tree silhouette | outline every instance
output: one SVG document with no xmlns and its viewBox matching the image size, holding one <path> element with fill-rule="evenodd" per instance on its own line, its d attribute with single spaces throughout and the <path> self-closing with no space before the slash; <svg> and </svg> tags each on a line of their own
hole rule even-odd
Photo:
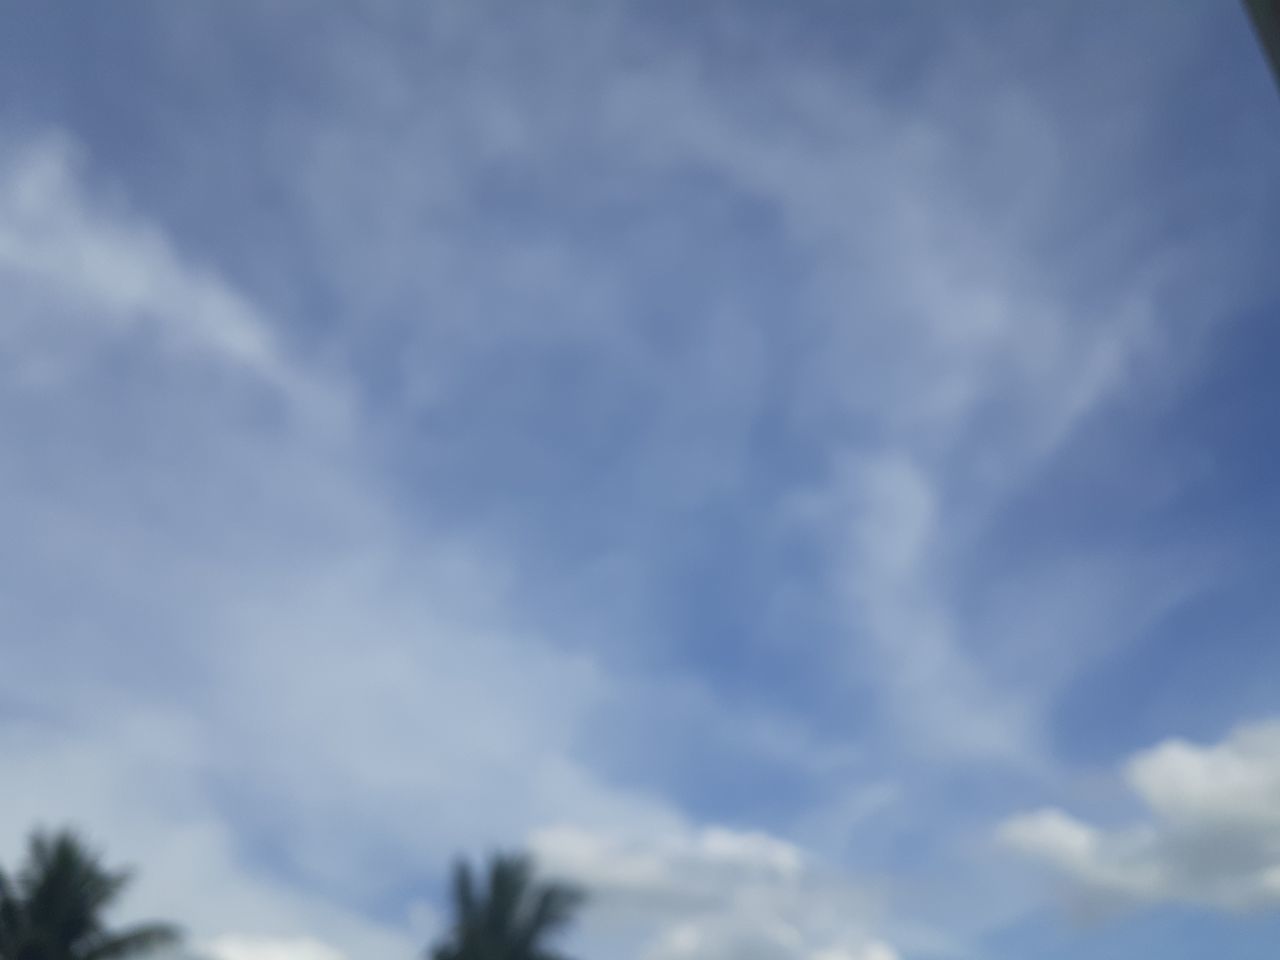
<svg viewBox="0 0 1280 960">
<path fill-rule="evenodd" d="M 65 830 L 50 834 L 37 831 L 30 837 L 26 861 L 15 875 L 8 875 L 0 868 L 0 960 L 118 960 L 178 941 L 177 929 L 163 924 L 144 924 L 121 930 L 109 930 L 102 915 L 118 898 L 130 880 L 129 871 L 104 869 L 99 857 L 75 833 Z"/>
<path fill-rule="evenodd" d="M 583 894 L 573 886 L 536 879 L 530 858 L 517 855 L 495 855 L 489 863 L 486 886 L 480 890 L 467 861 L 461 859 L 455 864 L 451 890 L 452 926 L 444 939 L 429 951 L 429 960 L 564 960 L 559 954 L 550 949 L 549 941 L 567 928 L 583 899 Z"/>
</svg>

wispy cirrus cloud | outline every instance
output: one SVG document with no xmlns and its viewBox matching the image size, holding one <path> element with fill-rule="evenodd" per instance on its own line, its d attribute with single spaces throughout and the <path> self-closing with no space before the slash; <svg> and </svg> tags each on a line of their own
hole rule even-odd
<svg viewBox="0 0 1280 960">
<path fill-rule="evenodd" d="M 128 210 L 111 210 L 85 183 L 63 141 L 36 143 L 6 170 L 0 235 L 9 240 L 3 279 L 24 296 L 25 310 L 8 329 L 7 361 L 26 373 L 11 380 L 9 414 L 23 413 L 28 459 L 4 473 L 15 542 L 25 546 L 6 608 L 10 669 L 0 687 L 7 713 L 0 762 L 6 779 L 33 785 L 4 801 L 5 822 L 29 824 L 69 819 L 144 868 L 131 905 L 140 914 L 182 917 L 199 948 L 217 956 L 403 955 L 437 932 L 421 920 L 437 907 L 396 891 L 426 883 L 458 850 L 519 841 L 539 824 L 569 817 L 582 829 L 638 829 L 660 847 L 684 819 L 664 798 L 612 785 L 580 760 L 580 734 L 613 698 L 654 706 L 665 697 L 652 681 L 636 697 L 585 654 L 562 650 L 505 619 L 509 577 L 486 544 L 452 534 L 425 550 L 398 536 L 361 457 L 362 444 L 342 380 L 291 355 L 263 311 L 221 278 L 188 262 L 161 229 Z M 704 692 L 695 709 L 720 726 L 720 744 L 737 737 Z M 776 751 L 768 723 L 747 732 L 747 750 Z M 124 357 L 137 378 L 124 390 L 110 374 Z M 383 922 L 368 915 L 391 897 L 397 913 Z M 12 860 L 22 838 L 15 832 L 0 852 Z M 87 440 L 99 424 L 110 430 L 98 444 Z"/>
<path fill-rule="evenodd" d="M 0 199 L 0 270 L 26 303 L 9 321 L 9 336 L 12 360 L 27 364 L 13 372 L 20 381 L 53 373 L 40 362 L 52 361 L 54 349 L 39 352 L 40 336 L 65 338 L 68 329 L 89 342 L 127 334 L 135 327 L 150 328 L 156 340 L 169 348 L 207 354 L 288 395 L 290 403 L 309 402 L 307 383 L 297 380 L 273 341 L 273 334 L 251 302 L 208 270 L 183 261 L 166 236 L 149 223 L 88 194 L 76 170 L 87 165 L 73 141 L 62 135 L 51 135 L 6 152 L 0 177 L 6 191 Z"/>
<path fill-rule="evenodd" d="M 1251 118 L 1256 95 L 1237 68 L 1241 41 L 1210 6 L 1025 8 L 728 8 L 598 3 L 590 11 L 476 2 L 317 12 L 308 4 L 141 8 L 70 32 L 36 16 L 13 27 L 0 84 L 27 92 L 0 113 L 0 287 L 5 297 L 0 422 L 24 455 L 0 461 L 4 645 L 0 773 L 42 785 L 4 800 L 5 821 L 74 817 L 144 867 L 136 907 L 184 916 L 222 958 L 406 955 L 438 927 L 441 871 L 453 852 L 523 842 L 608 895 L 623 868 L 650 878 L 636 899 L 680 905 L 634 912 L 626 930 L 587 924 L 602 954 L 872 958 L 958 953 L 1035 902 L 977 836 L 1011 806 L 1073 782 L 1060 702 L 1091 669 L 1110 671 L 1190 598 L 1206 595 L 1236 546 L 1168 519 L 1195 480 L 1162 453 L 1171 393 L 1215 361 L 1206 347 L 1268 293 L 1268 218 L 1276 203 L 1267 135 Z M 88 82 L 82 67 L 110 51 L 111 80 Z"/>
</svg>

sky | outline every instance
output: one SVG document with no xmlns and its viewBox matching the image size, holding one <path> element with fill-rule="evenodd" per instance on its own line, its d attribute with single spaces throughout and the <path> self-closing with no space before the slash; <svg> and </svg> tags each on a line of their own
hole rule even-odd
<svg viewBox="0 0 1280 960">
<path fill-rule="evenodd" d="M 83 3 L 3 1 L 0 73 L 0 864 L 14 865 L 32 826 L 73 824 L 137 876 L 118 918 L 165 917 L 186 926 L 189 953 L 211 960 L 409 960 L 444 930 L 452 859 L 520 848 L 591 896 L 565 951 L 579 960 L 962 960 L 1271 957 L 1280 932 L 1279 388 L 1280 98 L 1240 6 L 1208 0 L 1051 3 L 765 0 Z"/>
</svg>

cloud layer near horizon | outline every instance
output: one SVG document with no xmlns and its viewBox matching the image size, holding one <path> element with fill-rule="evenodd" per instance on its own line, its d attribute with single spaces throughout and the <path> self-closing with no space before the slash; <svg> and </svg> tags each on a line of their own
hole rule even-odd
<svg viewBox="0 0 1280 960">
<path fill-rule="evenodd" d="M 1116 905 L 1126 902 L 1179 901 L 1233 910 L 1274 908 L 1280 901 L 1280 723 L 1273 721 L 1239 728 L 1218 744 L 1204 746 L 1171 739 L 1132 756 L 1122 769 L 1125 782 L 1150 813 L 1147 822 L 1121 829 L 1101 830 L 1055 808 L 1013 817 L 1000 827 L 1002 838 L 1014 848 L 1049 865 L 1075 886 L 1086 903 Z"/>
</svg>

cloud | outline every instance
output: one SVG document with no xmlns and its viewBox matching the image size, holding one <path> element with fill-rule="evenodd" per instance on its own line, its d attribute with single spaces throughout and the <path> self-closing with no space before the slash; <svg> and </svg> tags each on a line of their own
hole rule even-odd
<svg viewBox="0 0 1280 960">
<path fill-rule="evenodd" d="M 167 188 L 181 204 L 240 225 L 226 260 L 270 290 L 261 265 L 304 262 L 326 313 L 360 322 L 332 322 L 324 348 L 352 365 L 361 391 L 379 401 L 376 424 L 429 492 L 410 508 L 500 527 L 525 578 L 547 594 L 572 581 L 563 567 L 623 557 L 626 586 L 652 605 L 650 631 L 678 649 L 669 572 L 688 538 L 702 536 L 700 508 L 754 531 L 814 487 L 828 508 L 807 530 L 830 549 L 828 577 L 806 600 L 838 610 L 841 637 L 815 646 L 814 660 L 840 660 L 846 687 L 867 683 L 901 739 L 933 754 L 1031 762 L 1051 689 L 1021 689 L 998 676 L 990 652 L 1032 633 L 1019 623 L 994 640 L 965 618 L 962 578 L 976 563 L 973 540 L 1093 412 L 1149 374 L 1229 310 L 1237 285 L 1205 282 L 1187 294 L 1188 264 L 1220 264 L 1220 251 L 1196 229 L 1175 246 L 1142 232 L 1158 186 L 1128 175 L 1151 123 L 1139 121 L 1196 32 L 1191 17 L 1164 22 L 1160 55 L 1140 78 L 1124 58 L 1102 59 L 1135 93 L 1121 103 L 1106 94 L 1108 70 L 1041 43 L 1076 22 L 1065 13 L 1044 14 L 1045 35 L 1016 18 L 977 31 L 944 17 L 930 34 L 940 53 L 913 68 L 910 96 L 885 97 L 874 67 L 779 46 L 750 71 L 700 46 L 700 36 L 621 4 L 598 4 L 588 16 L 554 4 L 526 14 L 480 4 L 334 16 L 300 64 L 284 57 L 244 112 L 255 149 L 229 152 L 241 127 L 172 138 L 182 157 Z M 216 77 L 205 38 L 231 24 L 282 43 L 306 12 L 288 5 L 265 12 L 164 14 L 180 76 Z M 749 49 L 758 23 L 710 21 L 707 30 Z M 1037 646 L 1076 667 L 1075 645 L 1037 630 Z M 757 438 L 784 422 L 786 458 Z M 1141 36 L 1145 25 L 1132 13 L 1117 23 L 1118 36 Z M 237 197 L 280 197 L 281 217 Z M 330 97 L 290 97 L 322 76 Z M 553 43 L 571 21 L 578 40 L 566 51 Z M 921 37 L 885 24 L 885 42 Z M 623 646 L 631 630 L 597 629 Z M 1042 51 L 1032 64 L 1005 51 Z"/>
<path fill-rule="evenodd" d="M 820 960 L 827 957 L 875 960 L 897 956 L 887 946 L 867 935 L 877 910 L 876 896 L 842 874 L 823 869 L 798 847 L 771 834 L 712 826 L 684 826 L 654 834 L 595 831 L 574 826 L 546 827 L 532 833 L 528 844 L 547 872 L 582 885 L 591 894 L 589 923 L 596 937 L 630 925 L 650 931 L 642 955 L 650 960 L 676 960 L 746 956 L 769 960 Z"/>
<path fill-rule="evenodd" d="M 802 933 L 786 923 L 771 922 L 756 915 L 687 922 L 667 932 L 645 955 L 652 960 L 695 960 L 702 957 L 724 960 L 739 957 L 754 960 L 793 960 L 799 956 L 813 960 L 898 960 L 898 954 L 888 945 L 880 941 L 867 941 L 858 946 L 832 947 L 814 950 L 807 946 Z"/>
<path fill-rule="evenodd" d="M 842 459 L 825 489 L 797 497 L 791 506 L 797 522 L 821 530 L 830 551 L 829 587 L 840 601 L 847 624 L 861 631 L 866 643 L 852 649 L 846 667 L 850 672 L 872 671 L 890 721 L 914 747 L 936 756 L 976 758 L 1032 766 L 1037 762 L 1035 721 L 1016 691 L 995 685 L 949 606 L 946 590 L 947 534 L 938 479 L 906 452 L 889 450 L 878 455 L 866 453 Z"/>
<path fill-rule="evenodd" d="M 10 355 L 23 363 L 15 375 L 26 379 L 55 359 L 49 331 L 30 330 L 43 324 L 74 328 L 78 337 L 124 336 L 134 327 L 152 328 L 167 347 L 206 355 L 288 394 L 291 401 L 308 404 L 318 400 L 309 384 L 281 358 L 273 332 L 258 310 L 240 293 L 206 269 L 185 261 L 162 232 L 126 210 L 116 209 L 86 192 L 78 171 L 86 166 L 72 140 L 52 133 L 41 140 L 11 145 L 0 160 L 0 272 L 7 286 L 37 297 L 7 317 L 6 338 L 26 338 Z"/>
<path fill-rule="evenodd" d="M 25 788 L 4 793 L 1 859 L 11 861 L 29 824 L 71 821 L 141 872 L 128 910 L 183 921 L 195 941 L 247 949 L 314 938 L 349 957 L 411 956 L 424 891 L 457 851 L 521 835 L 538 822 L 569 815 L 589 824 L 664 822 L 671 815 L 662 801 L 611 787 L 575 757 L 574 737 L 612 684 L 585 655 L 558 650 L 514 622 L 502 562 L 479 540 L 442 532 L 427 546 L 406 543 L 371 472 L 361 430 L 344 416 L 315 416 L 343 409 L 343 382 L 298 360 L 265 312 L 223 278 L 193 263 L 166 232 L 134 211 L 103 202 L 60 137 L 15 149 L 0 173 L 0 287 L 22 306 L 6 313 L 4 362 L 20 372 L 0 392 L 0 415 L 25 452 L 0 466 L 1 516 L 9 534 L 1 561 L 12 590 L 2 607 L 6 668 L 0 680 L 0 779 Z"/>
<path fill-rule="evenodd" d="M 34 825 L 60 826 L 68 822 L 83 831 L 113 864 L 124 864 L 138 870 L 123 902 L 127 917 L 170 920 L 183 926 L 197 955 L 203 956 L 211 938 L 237 943 L 320 939 L 349 956 L 410 956 L 416 945 L 401 932 L 372 922 L 350 906 L 288 883 L 245 849 L 242 836 L 209 796 L 207 776 L 209 764 L 208 731 L 189 714 L 137 708 L 124 715 L 107 707 L 99 693 L 81 705 L 94 711 L 94 720 L 83 725 L 69 720 L 10 719 L 0 727 L 0 768 L 7 783 L 23 783 L 22 791 L 6 791 L 0 802 L 0 817 L 13 827 L 0 836 L 0 861 L 11 866 L 21 854 L 24 830 Z M 52 709 L 57 698 L 50 696 L 44 705 Z M 248 930 L 248 935 L 228 935 L 233 930 Z"/>
<path fill-rule="evenodd" d="M 168 232 L 127 205 L 108 203 L 67 140 L 55 137 L 14 149 L 0 178 L 0 285 L 23 296 L 23 309 L 10 315 L 4 360 L 24 374 L 9 383 L 0 412 L 25 439 L 26 458 L 0 468 L 1 514 L 11 535 L 3 563 L 17 588 L 3 608 L 7 668 L 0 683 L 0 780 L 30 785 L 0 798 L 2 820 L 16 826 L 0 843 L 0 861 L 17 857 L 25 824 L 73 822 L 140 873 L 127 905 L 130 915 L 178 918 L 196 947 L 222 960 L 408 957 L 434 934 L 435 911 L 422 900 L 454 854 L 517 841 L 545 822 L 572 822 L 570 837 L 674 836 L 674 847 L 660 846 L 651 897 L 676 899 L 684 936 L 723 937 L 721 881 L 770 889 L 808 872 L 797 849 L 767 835 L 710 828 L 685 838 L 682 812 L 641 785 L 620 788 L 581 759 L 582 731 L 614 703 L 652 712 L 683 685 L 609 675 L 590 654 L 560 647 L 523 624 L 510 559 L 484 538 L 424 524 L 407 538 L 376 473 L 362 415 L 333 371 L 304 362 L 271 315 L 224 277 L 195 263 Z M 825 771 L 847 764 L 849 750 L 820 745 L 785 723 L 732 721 L 712 694 L 698 687 L 690 709 L 723 746 Z M 666 889 L 675 861 L 699 876 L 696 887 Z M 653 937 L 648 914 L 617 950 Z M 605 850 L 578 851 L 597 869 Z M 697 896 L 714 916 L 693 916 Z"/>
<path fill-rule="evenodd" d="M 308 938 L 286 939 L 224 935 L 209 941 L 205 948 L 206 952 L 217 960 L 345 960 L 344 955 L 326 944 Z"/>
<path fill-rule="evenodd" d="M 1124 781 L 1150 813 L 1146 821 L 1127 828 L 1101 829 L 1054 808 L 1012 817 L 1000 827 L 1000 838 L 1013 849 L 1048 866 L 1084 898 L 1085 906 L 1122 903 L 1183 902 L 1230 910 L 1280 907 L 1280 720 L 1237 727 L 1220 744 L 1202 745 L 1172 739 L 1135 755 L 1124 765 Z"/>
<path fill-rule="evenodd" d="M 858 832 L 873 833 L 887 870 L 911 874 L 919 917 L 950 909 L 949 928 L 981 928 L 995 899 L 954 846 L 1007 783 L 969 789 L 974 760 L 1037 774 L 1055 763 L 1045 730 L 1057 684 L 1110 653 L 1185 593 L 1134 587 L 1141 562 L 1114 536 L 1101 550 L 1054 538 L 1063 569 L 989 544 L 1023 495 L 1102 409 L 1199 359 L 1198 335 L 1225 322 L 1253 287 L 1246 266 L 1270 168 L 1212 172 L 1212 197 L 1133 159 L 1158 148 L 1166 75 L 1182 75 L 1200 14 L 1163 19 L 1153 58 L 1128 56 L 1151 30 L 1144 13 L 1112 13 L 1107 37 L 1060 43 L 1095 15 L 1063 10 L 967 26 L 949 15 L 828 31 L 780 7 L 735 17 L 626 3 L 510 5 L 477 2 L 316 12 L 304 4 L 160 5 L 87 29 L 122 67 L 107 84 L 45 74 L 68 50 L 12 50 L 31 73 L 22 109 L 72 125 L 74 135 L 12 136 L 0 159 L 0 425 L 19 457 L 0 458 L 0 619 L 7 667 L 0 676 L 0 780 L 38 785 L 2 799 L 6 823 L 70 816 L 143 868 L 132 910 L 189 916 L 193 934 L 233 952 L 406 956 L 432 934 L 431 893 L 449 856 L 532 837 L 616 905 L 590 922 L 624 927 L 598 955 L 723 953 L 882 960 L 889 955 L 869 892 L 781 836 L 852 854 Z M 1030 830 L 1060 856 L 1089 864 L 1110 834 L 1053 817 Z M 1124 868 L 1113 883 L 1143 887 L 1145 874 Z"/>
</svg>

